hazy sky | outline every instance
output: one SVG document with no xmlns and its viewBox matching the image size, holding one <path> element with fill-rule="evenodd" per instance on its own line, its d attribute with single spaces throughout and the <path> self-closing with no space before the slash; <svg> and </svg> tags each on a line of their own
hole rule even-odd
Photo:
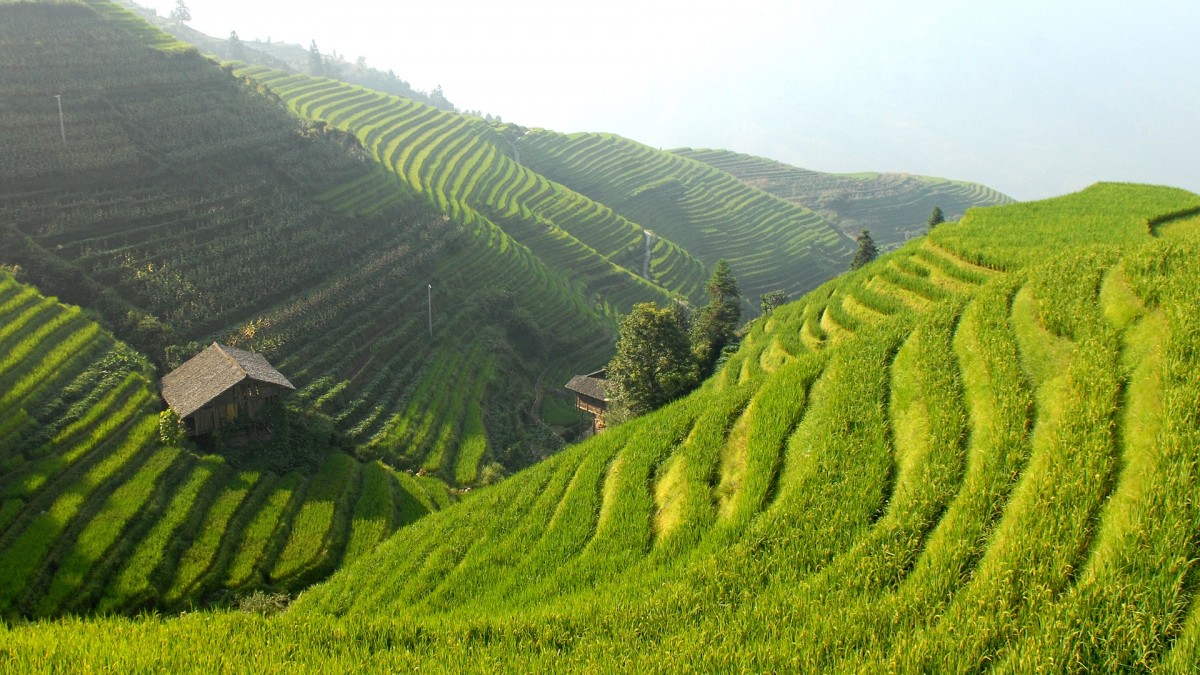
<svg viewBox="0 0 1200 675">
<path fill-rule="evenodd" d="M 188 0 L 193 27 L 220 38 L 235 29 L 243 40 L 258 38 L 309 44 L 395 72 L 420 90 L 440 85 L 456 106 L 500 115 L 507 121 L 559 131 L 610 131 L 656 147 L 717 147 L 755 154 L 822 171 L 897 171 L 979 181 L 1022 200 L 1060 194 L 1103 180 L 1161 183 L 1200 192 L 1200 3 L 1195 0 L 1049 0 L 868 2 L 864 0 L 764 0 L 665 2 L 657 0 L 431 0 L 387 3 L 353 0 L 320 3 L 229 0 Z M 166 15 L 175 0 L 138 0 Z"/>
</svg>

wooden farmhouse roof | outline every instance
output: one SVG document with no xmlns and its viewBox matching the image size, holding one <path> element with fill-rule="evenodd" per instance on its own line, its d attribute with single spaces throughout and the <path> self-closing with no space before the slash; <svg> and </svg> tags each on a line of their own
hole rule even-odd
<svg viewBox="0 0 1200 675">
<path fill-rule="evenodd" d="M 565 389 L 602 401 L 610 401 L 611 399 L 607 391 L 607 380 L 605 371 L 601 370 L 585 375 L 576 375 L 565 385 Z"/>
<path fill-rule="evenodd" d="M 259 354 L 215 342 L 207 348 L 162 378 L 161 383 L 161 393 L 168 404 L 182 418 L 190 415 L 221 394 L 245 379 L 278 385 L 294 390 L 294 386 Z"/>
</svg>

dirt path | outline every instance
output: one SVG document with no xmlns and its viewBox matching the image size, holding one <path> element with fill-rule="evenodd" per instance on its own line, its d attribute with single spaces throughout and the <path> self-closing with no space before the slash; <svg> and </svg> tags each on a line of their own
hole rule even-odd
<svg viewBox="0 0 1200 675">
<path fill-rule="evenodd" d="M 542 379 L 546 371 L 543 371 L 539 376 L 534 386 L 535 392 L 535 398 L 529 412 L 530 418 L 538 422 L 542 422 L 539 412 L 543 398 L 544 392 L 544 388 Z"/>
<path fill-rule="evenodd" d="M 645 246 L 643 266 L 642 275 L 645 279 L 650 280 L 651 249 L 654 235 L 652 231 L 648 230 L 644 230 L 645 240 Z"/>
</svg>

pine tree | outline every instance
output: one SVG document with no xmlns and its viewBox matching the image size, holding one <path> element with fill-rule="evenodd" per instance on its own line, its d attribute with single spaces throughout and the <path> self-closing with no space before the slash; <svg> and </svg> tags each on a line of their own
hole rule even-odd
<svg viewBox="0 0 1200 675">
<path fill-rule="evenodd" d="M 867 229 L 862 229 L 856 240 L 858 248 L 850 264 L 849 270 L 856 270 L 875 260 L 878 256 L 878 249 Z"/>
<path fill-rule="evenodd" d="M 183 0 L 176 0 L 175 6 L 169 16 L 170 20 L 177 23 L 186 23 L 192 20 L 192 16 L 188 7 Z"/>
<path fill-rule="evenodd" d="M 314 39 L 310 43 L 308 58 L 308 66 L 310 74 L 316 76 L 324 75 L 325 71 L 324 60 Z"/>
<path fill-rule="evenodd" d="M 935 206 L 932 210 L 928 223 L 928 231 L 931 231 L 938 225 L 946 221 L 942 210 L 939 206 Z"/>
<path fill-rule="evenodd" d="M 741 297 L 727 260 L 721 259 L 715 265 L 712 274 L 705 287 L 709 300 L 708 304 L 698 312 L 691 329 L 693 351 L 702 373 L 707 374 L 711 371 L 724 348 L 737 342 L 736 332 L 741 320 Z"/>
<path fill-rule="evenodd" d="M 430 105 L 442 110 L 449 111 L 456 111 L 455 107 L 445 96 L 442 88 L 439 83 L 430 93 L 428 97 Z"/>
</svg>

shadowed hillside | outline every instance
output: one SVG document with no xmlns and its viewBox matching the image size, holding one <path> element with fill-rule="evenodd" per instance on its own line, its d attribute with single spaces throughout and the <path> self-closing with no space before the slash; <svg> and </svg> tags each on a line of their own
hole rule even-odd
<svg viewBox="0 0 1200 675">
<path fill-rule="evenodd" d="M 263 353 L 300 387 L 295 399 L 330 418 L 363 458 L 383 458 L 396 466 L 435 472 L 451 483 L 471 484 L 490 463 L 516 469 L 557 448 L 559 442 L 537 416 L 569 426 L 576 417 L 551 395 L 541 411 L 533 407 L 538 379 L 561 380 L 579 364 L 599 365 L 610 353 L 615 314 L 638 301 L 666 299 L 667 293 L 582 247 L 549 247 L 567 257 L 550 263 L 497 228 L 482 230 L 460 212 L 448 217 L 379 166 L 352 136 L 293 118 L 272 99 L 113 4 L 97 1 L 87 4 L 0 4 L 0 85 L 4 92 L 0 139 L 11 161 L 0 164 L 0 262 L 21 264 L 25 277 L 47 292 L 100 312 L 116 333 L 163 368 L 178 364 L 215 339 Z M 62 93 L 62 130 L 54 95 Z"/>
</svg>

